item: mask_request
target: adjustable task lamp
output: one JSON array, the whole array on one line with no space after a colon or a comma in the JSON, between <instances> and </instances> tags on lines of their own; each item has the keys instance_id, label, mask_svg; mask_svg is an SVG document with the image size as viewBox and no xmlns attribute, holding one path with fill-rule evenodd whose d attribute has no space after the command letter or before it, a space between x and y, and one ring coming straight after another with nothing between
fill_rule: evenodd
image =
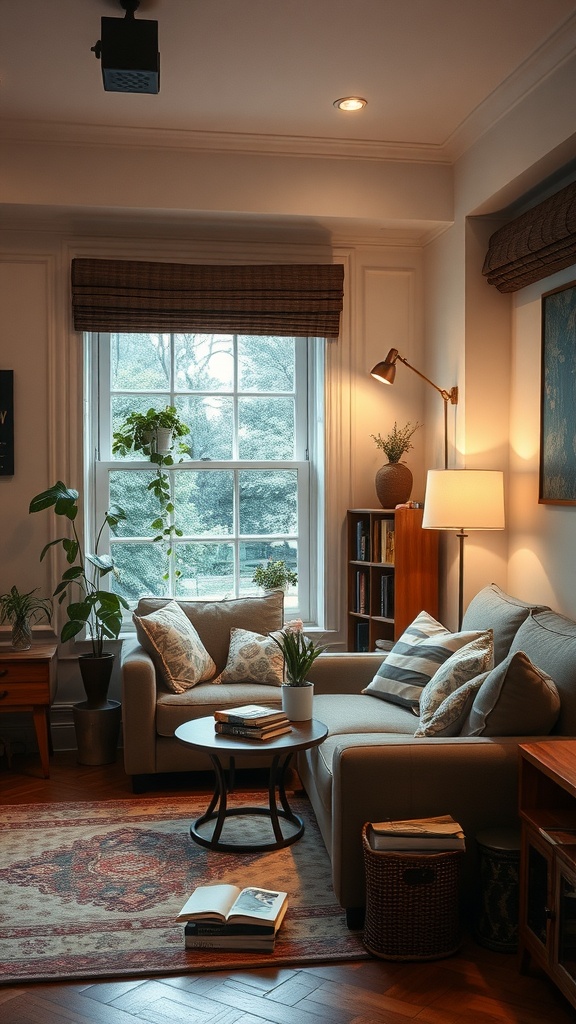
<instances>
[{"instance_id":1,"label":"adjustable task lamp","mask_svg":"<svg viewBox=\"0 0 576 1024\"><path fill-rule=\"evenodd\" d=\"M459 548L459 601L458 628L461 628L463 613L463 563L465 530L502 530L505 526L503 480L503 473L499 471L473 470L428 470L422 526L427 529L448 530L458 530Z\"/></svg>"},{"instance_id":2,"label":"adjustable task lamp","mask_svg":"<svg viewBox=\"0 0 576 1024\"><path fill-rule=\"evenodd\" d=\"M385 360L377 364L371 371L371 375L382 382L388 384L393 384L396 372L396 362L399 360L407 366L439 392L444 401L444 453L445 471L448 467L448 434L447 413L448 403L454 405L458 404L458 387L454 385L449 392L439 387L398 353L398 349L392 348L388 353Z\"/></svg>"}]
</instances>

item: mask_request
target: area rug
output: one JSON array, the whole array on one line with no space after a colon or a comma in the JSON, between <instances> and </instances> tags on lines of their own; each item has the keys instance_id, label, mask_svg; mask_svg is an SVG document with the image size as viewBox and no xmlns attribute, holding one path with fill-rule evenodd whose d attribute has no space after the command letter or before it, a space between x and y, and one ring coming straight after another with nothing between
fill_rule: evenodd
<instances>
[{"instance_id":1,"label":"area rug","mask_svg":"<svg viewBox=\"0 0 576 1024\"><path fill-rule=\"evenodd\" d=\"M0 807L0 982L5 983L164 974L367 959L360 932L351 932L333 893L329 861L311 807L305 797L291 797L291 807L306 820L305 835L291 847L259 853L221 853L205 849L190 839L189 823L206 809L206 796L195 794L188 798L138 798L113 801L7 806ZM222 881L288 891L288 910L272 953L185 951L183 925L174 919L196 885ZM266 819L253 816L227 820L222 839L256 841L270 825ZM254 804L254 793L231 795L229 804Z\"/></svg>"}]
</instances>

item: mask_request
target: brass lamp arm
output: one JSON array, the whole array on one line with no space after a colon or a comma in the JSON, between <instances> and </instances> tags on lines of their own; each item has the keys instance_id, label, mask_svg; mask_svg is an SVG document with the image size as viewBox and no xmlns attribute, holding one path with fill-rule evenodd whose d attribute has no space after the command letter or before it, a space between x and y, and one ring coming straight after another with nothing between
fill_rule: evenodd
<instances>
[{"instance_id":1,"label":"brass lamp arm","mask_svg":"<svg viewBox=\"0 0 576 1024\"><path fill-rule=\"evenodd\" d=\"M402 362L439 392L446 403L450 402L453 405L458 404L458 386L453 386L449 392L443 389L438 386L420 371L411 364L403 357L398 352L396 355L396 359Z\"/></svg>"}]
</instances>

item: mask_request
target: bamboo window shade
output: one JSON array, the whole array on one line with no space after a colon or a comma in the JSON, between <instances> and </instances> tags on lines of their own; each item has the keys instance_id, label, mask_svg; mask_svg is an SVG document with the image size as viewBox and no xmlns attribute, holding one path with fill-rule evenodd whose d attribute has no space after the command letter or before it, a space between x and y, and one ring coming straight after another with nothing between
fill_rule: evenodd
<instances>
[{"instance_id":1,"label":"bamboo window shade","mask_svg":"<svg viewBox=\"0 0 576 1024\"><path fill-rule=\"evenodd\" d=\"M488 282L504 293L513 292L544 278L576 262L576 181L500 228L491 236L483 269Z\"/></svg>"},{"instance_id":2,"label":"bamboo window shade","mask_svg":"<svg viewBox=\"0 0 576 1024\"><path fill-rule=\"evenodd\" d=\"M330 264L205 265L162 263L141 261L79 258L72 260L71 277L74 328L80 331L149 332L191 331L199 333L232 333L333 338L338 337L343 298L343 266Z\"/></svg>"}]
</instances>

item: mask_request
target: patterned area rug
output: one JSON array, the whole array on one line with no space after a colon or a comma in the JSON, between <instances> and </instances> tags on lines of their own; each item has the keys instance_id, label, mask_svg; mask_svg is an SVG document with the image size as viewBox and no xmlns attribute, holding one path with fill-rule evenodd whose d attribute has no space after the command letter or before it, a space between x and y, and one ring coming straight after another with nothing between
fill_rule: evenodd
<instances>
[{"instance_id":1,"label":"patterned area rug","mask_svg":"<svg viewBox=\"0 0 576 1024\"><path fill-rule=\"evenodd\" d=\"M0 979L2 983L162 974L363 959L369 957L362 944L362 933L347 930L344 913L335 901L328 858L312 811L305 798L291 797L291 807L305 819L306 829L302 839L286 849L259 853L217 853L201 847L189 837L189 823L206 809L207 797L196 794L188 798L159 798L0 807ZM288 911L278 935L274 954L184 950L183 926L173 920L196 885L217 881L287 890ZM256 841L270 825L264 818L234 818L226 822L222 839ZM230 798L229 805L254 803L254 794L238 794Z\"/></svg>"}]
</instances>

